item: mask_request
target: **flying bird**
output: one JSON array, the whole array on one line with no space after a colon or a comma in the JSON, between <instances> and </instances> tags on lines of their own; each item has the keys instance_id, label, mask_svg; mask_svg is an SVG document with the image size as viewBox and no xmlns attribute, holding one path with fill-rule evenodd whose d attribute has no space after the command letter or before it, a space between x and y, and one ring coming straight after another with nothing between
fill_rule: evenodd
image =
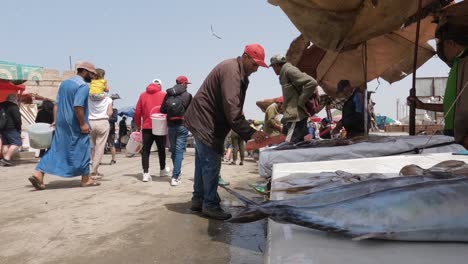
<instances>
[{"instance_id":1,"label":"flying bird","mask_svg":"<svg viewBox=\"0 0 468 264\"><path fill-rule=\"evenodd\" d=\"M219 39L223 39L215 33L213 29L213 27L211 24L211 30L212 36L213 36Z\"/></svg>"}]
</instances>

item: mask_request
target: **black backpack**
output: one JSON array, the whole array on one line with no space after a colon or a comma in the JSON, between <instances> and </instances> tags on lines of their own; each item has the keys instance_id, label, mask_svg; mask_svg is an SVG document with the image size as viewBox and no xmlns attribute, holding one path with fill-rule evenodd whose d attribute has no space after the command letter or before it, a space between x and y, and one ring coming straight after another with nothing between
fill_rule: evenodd
<instances>
[{"instance_id":1,"label":"black backpack","mask_svg":"<svg viewBox=\"0 0 468 264\"><path fill-rule=\"evenodd\" d=\"M166 104L166 108L167 116L170 121L171 118L178 117L183 117L183 116L185 112L185 107L183 103L182 99L180 95L175 95L177 96L169 96L166 101L165 104Z\"/></svg>"},{"instance_id":2,"label":"black backpack","mask_svg":"<svg viewBox=\"0 0 468 264\"><path fill-rule=\"evenodd\" d=\"M7 116L6 109L2 106L0 106L0 131L3 131L6 127L8 119Z\"/></svg>"},{"instance_id":3,"label":"black backpack","mask_svg":"<svg viewBox=\"0 0 468 264\"><path fill-rule=\"evenodd\" d=\"M109 121L110 123L114 123L115 124L118 120L118 110L115 108L113 108L113 112L111 116L109 117Z\"/></svg>"}]
</instances>

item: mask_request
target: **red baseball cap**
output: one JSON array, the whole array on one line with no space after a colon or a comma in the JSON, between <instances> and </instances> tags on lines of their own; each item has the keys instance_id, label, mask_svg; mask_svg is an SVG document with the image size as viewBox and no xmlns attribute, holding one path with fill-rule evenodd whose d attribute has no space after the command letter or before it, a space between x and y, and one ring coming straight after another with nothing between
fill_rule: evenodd
<instances>
[{"instance_id":1,"label":"red baseball cap","mask_svg":"<svg viewBox=\"0 0 468 264\"><path fill-rule=\"evenodd\" d=\"M185 76L178 76L176 79L176 83L179 84L192 84L187 80L189 79Z\"/></svg>"},{"instance_id":2,"label":"red baseball cap","mask_svg":"<svg viewBox=\"0 0 468 264\"><path fill-rule=\"evenodd\" d=\"M245 46L244 53L245 53L251 57L259 66L266 67L268 68L267 64L264 62L265 54L263 47L259 44L253 43L255 44L250 44Z\"/></svg>"},{"instance_id":3,"label":"red baseball cap","mask_svg":"<svg viewBox=\"0 0 468 264\"><path fill-rule=\"evenodd\" d=\"M283 96L282 96L275 98L275 102L278 103L283 103L284 99L283 100Z\"/></svg>"}]
</instances>

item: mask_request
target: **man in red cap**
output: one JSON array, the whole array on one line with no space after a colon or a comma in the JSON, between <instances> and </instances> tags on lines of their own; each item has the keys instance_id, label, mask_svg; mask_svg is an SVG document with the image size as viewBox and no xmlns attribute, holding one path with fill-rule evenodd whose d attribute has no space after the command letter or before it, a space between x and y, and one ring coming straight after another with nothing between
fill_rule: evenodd
<instances>
[{"instance_id":1,"label":"man in red cap","mask_svg":"<svg viewBox=\"0 0 468 264\"><path fill-rule=\"evenodd\" d=\"M264 61L265 56L263 47L258 44L251 44L246 46L242 56L224 61L219 64L211 71L194 97L185 115L185 124L195 137L195 166L194 189L191 210L196 211L201 211L208 217L221 220L228 219L232 216L220 207L220 199L217 192L218 180L224 148L224 140L230 129L234 130L244 141L253 138L257 141L263 141L266 137L265 133L252 128L243 114L243 106L249 81L248 77L257 70L259 66L267 67Z\"/></svg>"},{"instance_id":2,"label":"man in red cap","mask_svg":"<svg viewBox=\"0 0 468 264\"><path fill-rule=\"evenodd\" d=\"M185 113L192 99L192 95L187 90L188 84L190 84L186 76L180 76L176 78L176 85L166 90L166 95L161 107L161 113L167 114L167 120L170 144L171 157L173 164L173 172L171 182L171 186L178 186L181 182L181 167L188 135L188 131L183 122Z\"/></svg>"}]
</instances>

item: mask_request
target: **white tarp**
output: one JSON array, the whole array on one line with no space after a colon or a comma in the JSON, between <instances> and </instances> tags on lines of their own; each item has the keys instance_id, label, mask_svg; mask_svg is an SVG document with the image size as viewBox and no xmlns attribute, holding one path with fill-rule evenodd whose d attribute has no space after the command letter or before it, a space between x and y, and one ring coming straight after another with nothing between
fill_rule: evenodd
<instances>
[{"instance_id":1,"label":"white tarp","mask_svg":"<svg viewBox=\"0 0 468 264\"><path fill-rule=\"evenodd\" d=\"M428 147L440 144L453 142L455 138L441 135L434 135L428 143L429 136L411 136L385 137L386 140L380 140L376 143L363 142L345 146L314 148L307 148L275 151L274 149L267 149L260 152L259 167L259 174L263 177L268 177L272 175L273 165L280 163L290 163L335 160L355 159L360 158L380 157L413 150L416 148ZM423 153L433 153L456 152L464 149L461 145L455 144L448 145L424 149Z\"/></svg>"},{"instance_id":2,"label":"white tarp","mask_svg":"<svg viewBox=\"0 0 468 264\"><path fill-rule=\"evenodd\" d=\"M405 264L409 263L414 264L452 264L467 263L468 253L466 243L412 242L369 240L365 241L353 241L348 238L290 224L283 224L268 220L268 232L264 257L264 263L273 264L293 263L298 264L333 264L337 263L356 264ZM291 174L304 172L317 173L324 171L344 170L350 173L374 173L397 174L404 165L415 164L424 168L428 168L442 161L453 159L468 162L468 157L459 155L455 156L448 153L438 154L400 156L353 160L346 160L339 162L329 161L294 164L280 164L275 167L273 181ZM278 192L272 191L271 198L277 200L282 200L284 192Z\"/></svg>"}]
</instances>

